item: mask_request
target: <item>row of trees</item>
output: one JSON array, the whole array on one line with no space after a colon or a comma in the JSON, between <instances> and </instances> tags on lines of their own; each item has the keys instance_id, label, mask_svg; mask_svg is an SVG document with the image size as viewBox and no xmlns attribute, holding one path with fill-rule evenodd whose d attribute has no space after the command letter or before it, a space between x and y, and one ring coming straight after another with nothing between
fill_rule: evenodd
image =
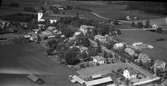
<instances>
[{"instance_id":1,"label":"row of trees","mask_svg":"<svg viewBox=\"0 0 167 86\"><path fill-rule=\"evenodd\" d=\"M131 25L133 26L131 27L144 28L151 28L150 21L151 20L146 20L145 23L141 22L136 22L136 23L132 21Z\"/></svg>"}]
</instances>

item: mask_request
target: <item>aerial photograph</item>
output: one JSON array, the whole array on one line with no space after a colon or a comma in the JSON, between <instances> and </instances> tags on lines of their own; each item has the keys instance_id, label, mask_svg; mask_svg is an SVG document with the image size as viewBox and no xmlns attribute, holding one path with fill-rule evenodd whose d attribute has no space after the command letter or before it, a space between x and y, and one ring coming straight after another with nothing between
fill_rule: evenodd
<instances>
[{"instance_id":1,"label":"aerial photograph","mask_svg":"<svg viewBox=\"0 0 167 86\"><path fill-rule=\"evenodd\" d=\"M91 0L87 1L81 0L0 0L0 86L167 86L167 9L167 3L158 1L148 1L104 0Z\"/></svg>"}]
</instances>

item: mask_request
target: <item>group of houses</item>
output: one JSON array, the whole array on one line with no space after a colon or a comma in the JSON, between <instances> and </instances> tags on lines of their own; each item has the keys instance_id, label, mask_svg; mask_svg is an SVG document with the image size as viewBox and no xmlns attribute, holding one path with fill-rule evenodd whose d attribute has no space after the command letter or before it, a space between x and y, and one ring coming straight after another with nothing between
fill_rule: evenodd
<instances>
[{"instance_id":1,"label":"group of houses","mask_svg":"<svg viewBox=\"0 0 167 86\"><path fill-rule=\"evenodd\" d=\"M94 66L106 64L108 58L117 59L129 60L135 63L145 65L152 64L148 67L156 73L158 69L159 70L165 71L166 67L166 62L159 60L152 60L150 56L147 54L142 52L142 49L145 48L155 48L151 45L140 43L136 43L132 45L129 44L125 42L115 39L118 35L117 31L112 31L117 35L104 34L106 35L98 34L93 34L93 37L89 38L90 33L93 33L95 26L86 25L82 25L75 31L71 37L66 37L61 28L58 28L55 26L53 24L58 22L60 17L70 17L68 16L58 16L55 18L49 17L49 22L51 25L49 26L42 23L41 22L46 22L44 16L43 18L43 13L39 12L38 15L38 21L41 24L38 24L38 28L33 30L33 32L26 34L25 37L32 41L39 41L49 39L58 39L63 38L64 42L64 44L66 40L68 45L67 51L69 49L77 48L78 49L80 54L86 54L86 58L84 57L79 59L81 63L87 64L90 63L94 64ZM101 75L99 76L91 76L96 78L86 81L77 76L73 75L75 76L70 76L72 82L78 82L86 86L92 86L101 84L105 84L107 86L114 86L112 77L101 77ZM151 82L159 79L159 76L158 78L153 77L155 78L150 78L144 81L138 81L140 82L134 81L133 85L135 86L139 85L143 83L148 83L145 81ZM85 41L81 39L85 37L90 41L91 45L89 46L85 46L79 41ZM91 52L89 52L90 46L100 50L94 55L90 55ZM122 75L127 78L131 78L133 76L130 76L128 71L126 70L123 71ZM110 56L103 55L106 54L111 54L111 58ZM108 46L112 48L108 49ZM84 60L88 58L90 59L88 60ZM126 85L121 85L124 86Z\"/></svg>"}]
</instances>

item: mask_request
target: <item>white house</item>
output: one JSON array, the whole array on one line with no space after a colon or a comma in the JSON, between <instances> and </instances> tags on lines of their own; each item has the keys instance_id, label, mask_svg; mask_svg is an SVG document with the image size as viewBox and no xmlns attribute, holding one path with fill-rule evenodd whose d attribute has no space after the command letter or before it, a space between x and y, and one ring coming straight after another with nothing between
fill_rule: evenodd
<instances>
[{"instance_id":1,"label":"white house","mask_svg":"<svg viewBox=\"0 0 167 86\"><path fill-rule=\"evenodd\" d=\"M77 83L81 84L85 83L85 80L84 80L79 77L75 75L69 75L69 78L71 78L71 82L74 83L79 82Z\"/></svg>"},{"instance_id":2,"label":"white house","mask_svg":"<svg viewBox=\"0 0 167 86\"><path fill-rule=\"evenodd\" d=\"M160 69L164 71L166 67L166 62L165 62L161 60L155 60L153 67L154 67L154 71L155 73L157 69Z\"/></svg>"},{"instance_id":3,"label":"white house","mask_svg":"<svg viewBox=\"0 0 167 86\"><path fill-rule=\"evenodd\" d=\"M81 25L79 30L80 30L85 36L88 31L88 28L94 28L94 26Z\"/></svg>"},{"instance_id":4,"label":"white house","mask_svg":"<svg viewBox=\"0 0 167 86\"><path fill-rule=\"evenodd\" d=\"M43 19L42 20L43 14L42 12L38 12L38 22L46 21Z\"/></svg>"},{"instance_id":5,"label":"white house","mask_svg":"<svg viewBox=\"0 0 167 86\"><path fill-rule=\"evenodd\" d=\"M131 56L134 56L136 54L134 50L131 48L125 48L125 50L123 50Z\"/></svg>"},{"instance_id":6,"label":"white house","mask_svg":"<svg viewBox=\"0 0 167 86\"><path fill-rule=\"evenodd\" d=\"M123 76L128 79L132 78L131 77L130 72L128 70L124 70L123 72Z\"/></svg>"},{"instance_id":7,"label":"white house","mask_svg":"<svg viewBox=\"0 0 167 86\"><path fill-rule=\"evenodd\" d=\"M125 44L123 43L115 43L113 47L115 49L122 49L123 48Z\"/></svg>"},{"instance_id":8,"label":"white house","mask_svg":"<svg viewBox=\"0 0 167 86\"><path fill-rule=\"evenodd\" d=\"M56 23L58 21L55 19L51 19L49 20L51 24Z\"/></svg>"},{"instance_id":9,"label":"white house","mask_svg":"<svg viewBox=\"0 0 167 86\"><path fill-rule=\"evenodd\" d=\"M95 57L91 57L93 58L93 62L96 64L104 64L105 62L105 61L104 57L100 56L93 56Z\"/></svg>"}]
</instances>

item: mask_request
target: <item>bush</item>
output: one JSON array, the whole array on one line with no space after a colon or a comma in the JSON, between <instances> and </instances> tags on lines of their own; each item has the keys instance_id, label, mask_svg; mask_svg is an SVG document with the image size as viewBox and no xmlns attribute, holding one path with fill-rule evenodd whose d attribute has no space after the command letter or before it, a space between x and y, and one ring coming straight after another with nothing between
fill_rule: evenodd
<instances>
[{"instance_id":1,"label":"bush","mask_svg":"<svg viewBox=\"0 0 167 86\"><path fill-rule=\"evenodd\" d=\"M56 39L52 39L47 42L47 43L50 49L56 49L58 42L58 40Z\"/></svg>"},{"instance_id":2,"label":"bush","mask_svg":"<svg viewBox=\"0 0 167 86\"><path fill-rule=\"evenodd\" d=\"M120 22L117 20L116 20L112 22L114 23L112 24L116 25L120 25Z\"/></svg>"},{"instance_id":3,"label":"bush","mask_svg":"<svg viewBox=\"0 0 167 86\"><path fill-rule=\"evenodd\" d=\"M159 27L158 29L157 27L157 32L160 33L164 32L163 31L161 27Z\"/></svg>"},{"instance_id":4,"label":"bush","mask_svg":"<svg viewBox=\"0 0 167 86\"><path fill-rule=\"evenodd\" d=\"M47 55L54 55L55 53L54 54L54 49L49 49L45 52L47 52Z\"/></svg>"},{"instance_id":5,"label":"bush","mask_svg":"<svg viewBox=\"0 0 167 86\"><path fill-rule=\"evenodd\" d=\"M138 22L137 24L137 28L143 28L143 26L144 26L142 22Z\"/></svg>"},{"instance_id":6,"label":"bush","mask_svg":"<svg viewBox=\"0 0 167 86\"><path fill-rule=\"evenodd\" d=\"M136 25L135 22L132 22L131 25L133 27L137 26Z\"/></svg>"},{"instance_id":7,"label":"bush","mask_svg":"<svg viewBox=\"0 0 167 86\"><path fill-rule=\"evenodd\" d=\"M146 28L150 28L151 27L150 22L150 20L146 20L144 28L145 27Z\"/></svg>"},{"instance_id":8,"label":"bush","mask_svg":"<svg viewBox=\"0 0 167 86\"><path fill-rule=\"evenodd\" d=\"M67 63L67 64L71 65L75 65L79 63L80 61L78 57L77 57L79 49L78 51L78 48L72 48L74 49L70 49L65 52L65 59Z\"/></svg>"},{"instance_id":9,"label":"bush","mask_svg":"<svg viewBox=\"0 0 167 86\"><path fill-rule=\"evenodd\" d=\"M120 29L118 29L116 30L118 35L121 35L122 33Z\"/></svg>"}]
</instances>

